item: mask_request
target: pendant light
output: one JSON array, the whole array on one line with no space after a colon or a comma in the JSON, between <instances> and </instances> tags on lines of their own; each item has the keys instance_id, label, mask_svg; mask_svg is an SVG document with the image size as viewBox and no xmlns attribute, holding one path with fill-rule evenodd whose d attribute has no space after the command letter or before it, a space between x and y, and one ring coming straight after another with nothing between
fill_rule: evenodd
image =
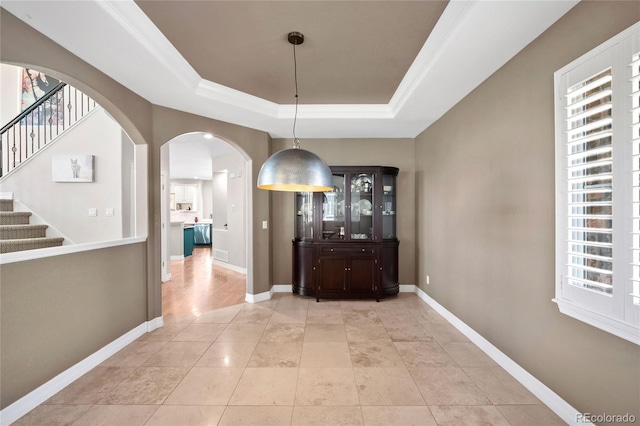
<instances>
[{"instance_id":1,"label":"pendant light","mask_svg":"<svg viewBox=\"0 0 640 426\"><path fill-rule=\"evenodd\" d=\"M300 192L317 192L333 190L333 179L331 171L325 162L312 152L300 148L300 142L296 135L296 128L298 104L296 46L302 44L304 40L303 34L291 31L288 35L288 41L293 45L295 92L295 108L293 128L293 148L283 150L275 153L266 160L259 173L257 181L257 187L262 189L279 191Z\"/></svg>"}]
</instances>

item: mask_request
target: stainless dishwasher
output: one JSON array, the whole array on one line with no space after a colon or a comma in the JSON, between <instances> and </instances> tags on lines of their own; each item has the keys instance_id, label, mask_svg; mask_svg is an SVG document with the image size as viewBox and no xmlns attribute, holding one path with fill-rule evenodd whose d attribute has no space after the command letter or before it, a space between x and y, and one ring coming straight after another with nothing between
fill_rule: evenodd
<instances>
[{"instance_id":1,"label":"stainless dishwasher","mask_svg":"<svg viewBox=\"0 0 640 426\"><path fill-rule=\"evenodd\" d=\"M211 224L200 224L196 223L194 226L194 245L211 245Z\"/></svg>"}]
</instances>

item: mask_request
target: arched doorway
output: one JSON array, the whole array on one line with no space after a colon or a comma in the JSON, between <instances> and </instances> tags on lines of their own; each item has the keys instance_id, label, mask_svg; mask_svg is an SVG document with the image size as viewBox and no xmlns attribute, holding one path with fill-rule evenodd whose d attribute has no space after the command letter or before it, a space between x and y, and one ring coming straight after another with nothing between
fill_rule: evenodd
<instances>
[{"instance_id":1,"label":"arched doorway","mask_svg":"<svg viewBox=\"0 0 640 426\"><path fill-rule=\"evenodd\" d=\"M250 196L251 191L250 160L244 151L232 143L204 132L189 132L176 136L161 146L161 222L163 318L168 319L177 316L197 316L206 310L243 302L251 287L250 230Z\"/></svg>"},{"instance_id":2,"label":"arched doorway","mask_svg":"<svg viewBox=\"0 0 640 426\"><path fill-rule=\"evenodd\" d=\"M147 236L147 144L135 143L127 130L103 104L103 99L99 94L82 90L60 73L39 68L2 63L0 67L0 78L3 88L0 118L2 126L0 149L0 160L3 164L1 176L4 192L12 194L25 208L41 215L37 220L47 225L47 236L55 236L64 238L63 245L87 244Z\"/></svg>"}]
</instances>

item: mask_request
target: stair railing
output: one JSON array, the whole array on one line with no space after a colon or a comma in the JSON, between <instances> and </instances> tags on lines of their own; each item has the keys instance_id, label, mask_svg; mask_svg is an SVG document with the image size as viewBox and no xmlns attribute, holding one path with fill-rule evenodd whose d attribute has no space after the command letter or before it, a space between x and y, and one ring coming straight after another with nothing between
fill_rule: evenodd
<instances>
[{"instance_id":1,"label":"stair railing","mask_svg":"<svg viewBox=\"0 0 640 426\"><path fill-rule=\"evenodd\" d=\"M0 177L5 175L48 144L95 108L98 104L87 95L75 88L61 81L60 83L0 129Z\"/></svg>"}]
</instances>

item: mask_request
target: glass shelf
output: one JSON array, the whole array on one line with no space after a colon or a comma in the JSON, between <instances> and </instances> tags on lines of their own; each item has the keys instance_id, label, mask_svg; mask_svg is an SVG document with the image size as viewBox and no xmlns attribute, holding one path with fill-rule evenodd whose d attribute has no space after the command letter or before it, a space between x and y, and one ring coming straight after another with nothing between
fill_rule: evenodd
<instances>
[{"instance_id":1,"label":"glass shelf","mask_svg":"<svg viewBox=\"0 0 640 426\"><path fill-rule=\"evenodd\" d=\"M319 193L296 193L295 205L296 239L300 240L363 241L378 241L396 238L396 199L397 169L389 167L332 167L333 179L333 190Z\"/></svg>"}]
</instances>

